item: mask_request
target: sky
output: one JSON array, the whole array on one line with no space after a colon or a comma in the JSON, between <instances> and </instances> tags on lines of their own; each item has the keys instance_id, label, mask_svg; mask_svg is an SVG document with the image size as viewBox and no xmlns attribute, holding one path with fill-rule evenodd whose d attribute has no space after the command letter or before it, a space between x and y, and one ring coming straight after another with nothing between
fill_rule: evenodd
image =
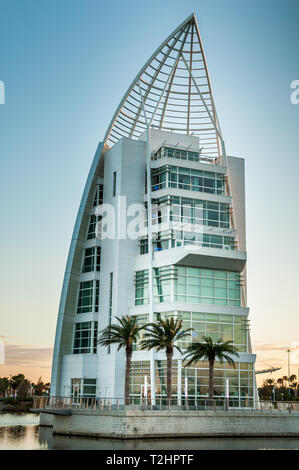
<instances>
[{"instance_id":1,"label":"sky","mask_svg":"<svg viewBox=\"0 0 299 470\"><path fill-rule=\"evenodd\" d=\"M299 4L298 0L184 0L136 0L106 2L99 0L0 0L0 79L5 85L5 104L0 104L0 196L2 221L0 235L1 285L0 300L0 339L5 343L6 363L0 366L0 376L22 372L35 381L39 376L48 381L50 377L51 359L62 280L72 231L82 192L94 153L122 96L141 67L166 37L192 12L196 14L205 50L218 114L228 154L246 158L246 181L248 273L248 303L250 311L252 345L257 357L257 369L264 369L268 364L284 368L273 376L287 374L287 348L291 347L291 372L297 375L299 367L298 288L298 173L299 167L298 150L299 104L291 104L291 82L299 79L298 38Z\"/></svg>"}]
</instances>

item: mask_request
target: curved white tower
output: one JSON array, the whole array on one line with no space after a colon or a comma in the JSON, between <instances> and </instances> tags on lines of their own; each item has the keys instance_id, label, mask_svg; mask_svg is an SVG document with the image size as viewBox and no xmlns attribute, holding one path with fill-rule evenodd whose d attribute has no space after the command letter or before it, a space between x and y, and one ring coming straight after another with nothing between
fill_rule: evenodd
<instances>
[{"instance_id":1,"label":"curved white tower","mask_svg":"<svg viewBox=\"0 0 299 470\"><path fill-rule=\"evenodd\" d=\"M195 16L191 14L161 45L143 67L128 89L114 115L103 141L99 144L86 182L73 233L62 289L57 325L52 371L51 394L59 396L79 395L84 396L123 397L125 360L124 351L96 347L97 332L115 321L115 316L136 315L140 324L167 316L183 317L184 326L195 328L189 341L200 339L204 334L216 340L233 340L240 352L236 369L232 369L226 364L215 364L215 396L225 395L225 384L228 377L231 398L237 406L253 406L255 395L254 356L251 350L246 299L246 247L245 226L244 159L226 156L225 146L217 116L204 52ZM143 352L136 346L133 356L131 378L131 397L139 401L145 374L147 375L152 399L158 401L166 396L166 359L163 353ZM185 369L180 356L176 353L173 366L173 398L179 400L183 398L185 380L187 376L189 398L205 397L208 391L208 371L205 363ZM103 202L115 211L114 237L97 237L99 207ZM136 214L133 204L145 205L149 214L145 230L136 237L127 235L126 228Z\"/></svg>"}]
</instances>

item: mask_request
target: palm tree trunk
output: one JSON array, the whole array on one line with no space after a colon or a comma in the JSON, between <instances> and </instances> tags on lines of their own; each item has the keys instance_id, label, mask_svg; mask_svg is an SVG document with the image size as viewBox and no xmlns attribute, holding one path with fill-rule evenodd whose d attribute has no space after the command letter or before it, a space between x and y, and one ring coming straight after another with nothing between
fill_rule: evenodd
<instances>
[{"instance_id":1,"label":"palm tree trunk","mask_svg":"<svg viewBox=\"0 0 299 470\"><path fill-rule=\"evenodd\" d=\"M130 348L126 348L126 362L125 381L125 405L129 405L130 403L130 371L131 367L132 349Z\"/></svg>"},{"instance_id":2,"label":"palm tree trunk","mask_svg":"<svg viewBox=\"0 0 299 470\"><path fill-rule=\"evenodd\" d=\"M173 350L168 350L166 351L167 361L167 404L170 404L171 399L171 395L172 369L172 362Z\"/></svg>"},{"instance_id":3,"label":"palm tree trunk","mask_svg":"<svg viewBox=\"0 0 299 470\"><path fill-rule=\"evenodd\" d=\"M214 390L214 362L215 361L211 360L209 362L209 405L211 405L213 404Z\"/></svg>"}]
</instances>

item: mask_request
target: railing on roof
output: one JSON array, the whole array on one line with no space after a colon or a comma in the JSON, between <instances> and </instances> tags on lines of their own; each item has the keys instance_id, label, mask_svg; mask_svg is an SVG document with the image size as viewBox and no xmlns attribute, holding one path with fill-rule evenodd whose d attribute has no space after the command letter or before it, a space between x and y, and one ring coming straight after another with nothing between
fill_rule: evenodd
<instances>
[{"instance_id":1,"label":"railing on roof","mask_svg":"<svg viewBox=\"0 0 299 470\"><path fill-rule=\"evenodd\" d=\"M220 165L221 157L208 156L203 154L199 151L186 149L174 148L162 146L160 149L152 153L151 160L157 160L165 158L170 158L189 161L198 162L215 165Z\"/></svg>"}]
</instances>

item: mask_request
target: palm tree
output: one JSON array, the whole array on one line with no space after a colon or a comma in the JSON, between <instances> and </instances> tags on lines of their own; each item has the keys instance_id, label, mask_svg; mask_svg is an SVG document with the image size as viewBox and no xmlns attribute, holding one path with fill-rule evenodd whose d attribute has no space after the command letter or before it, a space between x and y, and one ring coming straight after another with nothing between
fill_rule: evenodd
<instances>
[{"instance_id":1,"label":"palm tree","mask_svg":"<svg viewBox=\"0 0 299 470\"><path fill-rule=\"evenodd\" d=\"M202 339L202 342L194 342L187 348L186 355L184 359L186 362L185 367L188 367L192 364L201 360L209 362L209 402L212 403L214 394L214 365L216 358L222 363L226 360L229 364L235 367L235 363L230 355L234 355L239 357L238 350L234 345L233 347L232 341L228 341L223 343L219 340L215 343L213 341L211 337L204 336Z\"/></svg>"},{"instance_id":2,"label":"palm tree","mask_svg":"<svg viewBox=\"0 0 299 470\"><path fill-rule=\"evenodd\" d=\"M124 394L125 396L125 404L129 406L130 400L129 395L130 377L131 361L133 350L133 344L138 341L139 333L145 326L137 326L136 317L131 317L127 315L120 318L116 317L119 323L110 325L103 330L102 331L97 343L102 346L108 347L113 344L118 344L118 352L121 348L125 348L126 356L125 388Z\"/></svg>"},{"instance_id":3,"label":"palm tree","mask_svg":"<svg viewBox=\"0 0 299 470\"><path fill-rule=\"evenodd\" d=\"M266 382L266 383L270 388L272 395L274 395L274 401L275 399L275 379L268 378L265 382Z\"/></svg>"},{"instance_id":4,"label":"palm tree","mask_svg":"<svg viewBox=\"0 0 299 470\"><path fill-rule=\"evenodd\" d=\"M182 325L183 321L179 319L175 319L172 317L165 320L160 320L156 323L150 323L146 326L146 330L143 336L143 340L141 342L141 349L145 349L149 350L154 349L158 351L165 349L166 350L167 366L167 402L170 403L171 395L171 384L172 364L172 360L174 349L176 349L181 353L181 349L175 343L180 340L189 335L193 328L190 328L183 330Z\"/></svg>"},{"instance_id":5,"label":"palm tree","mask_svg":"<svg viewBox=\"0 0 299 470\"><path fill-rule=\"evenodd\" d=\"M283 382L283 387L284 385L285 387L284 382L288 382L289 378L287 376L283 376L282 378Z\"/></svg>"},{"instance_id":6,"label":"palm tree","mask_svg":"<svg viewBox=\"0 0 299 470\"><path fill-rule=\"evenodd\" d=\"M289 382L290 386L294 391L293 390L293 395L296 396L297 382L296 383L297 376L294 374L292 374L289 378Z\"/></svg>"},{"instance_id":7,"label":"palm tree","mask_svg":"<svg viewBox=\"0 0 299 470\"><path fill-rule=\"evenodd\" d=\"M277 379L277 383L281 386L279 387L282 387L284 386L284 382L282 378L278 378L280 379Z\"/></svg>"}]
</instances>

